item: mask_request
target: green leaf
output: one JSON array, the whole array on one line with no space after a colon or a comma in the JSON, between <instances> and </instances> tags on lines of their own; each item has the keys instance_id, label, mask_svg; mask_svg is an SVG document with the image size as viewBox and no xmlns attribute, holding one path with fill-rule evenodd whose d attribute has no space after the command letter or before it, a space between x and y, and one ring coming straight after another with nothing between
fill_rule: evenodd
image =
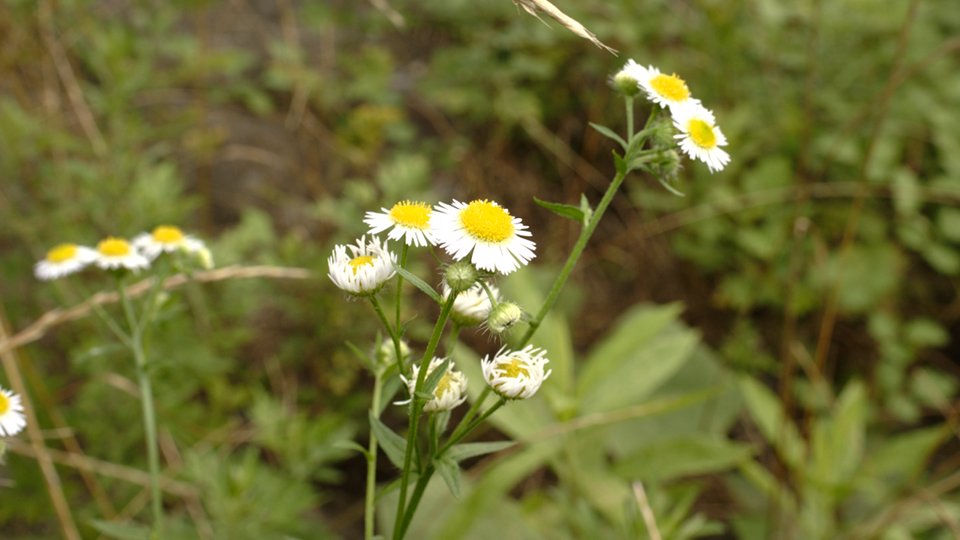
<instances>
[{"instance_id":1,"label":"green leaf","mask_svg":"<svg viewBox=\"0 0 960 540\"><path fill-rule=\"evenodd\" d=\"M581 194L580 201L580 210L583 215L583 222L585 223L590 220L592 216L594 211L589 202L585 194Z\"/></svg>"},{"instance_id":2,"label":"green leaf","mask_svg":"<svg viewBox=\"0 0 960 540\"><path fill-rule=\"evenodd\" d=\"M938 211L936 222L944 239L953 242L960 242L960 209L945 207Z\"/></svg>"},{"instance_id":3,"label":"green leaf","mask_svg":"<svg viewBox=\"0 0 960 540\"><path fill-rule=\"evenodd\" d=\"M439 304L444 301L441 297L431 286L421 279L407 270L399 266L395 266L395 270L405 279L430 297L435 302Z\"/></svg>"},{"instance_id":4,"label":"green leaf","mask_svg":"<svg viewBox=\"0 0 960 540\"><path fill-rule=\"evenodd\" d=\"M605 126L591 122L588 124L597 131L603 135L617 142L625 151L628 145L625 140L616 133L610 129Z\"/></svg>"},{"instance_id":5,"label":"green leaf","mask_svg":"<svg viewBox=\"0 0 960 540\"><path fill-rule=\"evenodd\" d=\"M513 446L517 443L513 441L496 441L494 442L480 442L459 444L452 447L445 453L446 457L455 462L459 462L469 458L497 452Z\"/></svg>"},{"instance_id":6,"label":"green leaf","mask_svg":"<svg viewBox=\"0 0 960 540\"><path fill-rule=\"evenodd\" d=\"M406 440L388 427L378 418L371 414L369 416L373 432L377 436L380 446L391 462L399 469L403 468Z\"/></svg>"},{"instance_id":7,"label":"green leaf","mask_svg":"<svg viewBox=\"0 0 960 540\"><path fill-rule=\"evenodd\" d=\"M102 520L91 520L90 525L100 533L110 538L117 540L149 540L151 532L149 528L145 526L127 523L120 523Z\"/></svg>"},{"instance_id":8,"label":"green leaf","mask_svg":"<svg viewBox=\"0 0 960 540\"><path fill-rule=\"evenodd\" d=\"M614 150L612 153L614 161L615 168L618 174L627 174L628 170L628 165L626 161Z\"/></svg>"},{"instance_id":9,"label":"green leaf","mask_svg":"<svg viewBox=\"0 0 960 540\"><path fill-rule=\"evenodd\" d=\"M534 197L535 203L544 208L549 210L555 214L560 216L566 218L582 223L584 222L585 216L581 208L567 204L550 202Z\"/></svg>"},{"instance_id":10,"label":"green leaf","mask_svg":"<svg viewBox=\"0 0 960 540\"><path fill-rule=\"evenodd\" d=\"M695 435L687 435L655 443L642 448L615 465L615 471L628 479L655 480L669 480L686 475L716 473L734 467L751 457L752 451L749 446L717 438L707 438Z\"/></svg>"},{"instance_id":11,"label":"green leaf","mask_svg":"<svg viewBox=\"0 0 960 540\"><path fill-rule=\"evenodd\" d=\"M853 477L862 461L866 428L867 399L865 386L860 382L855 380L847 385L838 399L829 418L821 419L814 424L811 436L812 458L811 468L819 483L839 488L844 487Z\"/></svg>"},{"instance_id":12,"label":"green leaf","mask_svg":"<svg viewBox=\"0 0 960 540\"><path fill-rule=\"evenodd\" d=\"M793 422L785 417L779 398L759 382L746 376L740 379L740 387L748 410L755 423L768 442L778 453L790 467L796 470L801 466L805 452L805 444Z\"/></svg>"},{"instance_id":13,"label":"green leaf","mask_svg":"<svg viewBox=\"0 0 960 540\"><path fill-rule=\"evenodd\" d=\"M895 172L892 179L892 191L895 209L899 215L909 215L917 212L920 206L921 200L921 196L919 183L914 173L908 169L904 168Z\"/></svg>"},{"instance_id":14,"label":"green leaf","mask_svg":"<svg viewBox=\"0 0 960 540\"><path fill-rule=\"evenodd\" d=\"M369 457L369 453L367 449L362 446L354 441L343 440L335 442L332 446L336 448L348 450L354 450L358 452L367 457Z\"/></svg>"},{"instance_id":15,"label":"green leaf","mask_svg":"<svg viewBox=\"0 0 960 540\"><path fill-rule=\"evenodd\" d=\"M426 378L418 393L419 397L428 401L434 399L434 391L442 378L447 372L450 366L451 360L450 358L446 358L441 364L427 374ZM429 362L426 368L429 369ZM420 369L424 369L423 365Z\"/></svg>"},{"instance_id":16,"label":"green leaf","mask_svg":"<svg viewBox=\"0 0 960 540\"><path fill-rule=\"evenodd\" d=\"M459 467L455 461L446 456L442 456L434 461L434 465L450 491L455 498L459 498L461 494L461 472Z\"/></svg>"}]
</instances>

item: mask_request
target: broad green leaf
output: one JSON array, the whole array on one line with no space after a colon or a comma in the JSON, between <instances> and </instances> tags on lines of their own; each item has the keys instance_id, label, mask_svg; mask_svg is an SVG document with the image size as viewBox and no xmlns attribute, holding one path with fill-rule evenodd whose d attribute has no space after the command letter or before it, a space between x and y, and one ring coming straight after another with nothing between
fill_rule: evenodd
<instances>
[{"instance_id":1,"label":"broad green leaf","mask_svg":"<svg viewBox=\"0 0 960 540\"><path fill-rule=\"evenodd\" d=\"M854 381L847 385L838 399L829 417L820 419L814 424L811 437L811 446L812 454L810 474L815 476L818 485L827 485L837 488L843 487L855 474L862 461L866 424L867 402L866 389L860 381Z\"/></svg>"},{"instance_id":2,"label":"broad green leaf","mask_svg":"<svg viewBox=\"0 0 960 540\"><path fill-rule=\"evenodd\" d=\"M439 304L443 302L443 300L439 294L428 284L416 275L401 267L395 265L395 270L406 280L412 284L417 288L429 296L435 302Z\"/></svg>"},{"instance_id":3,"label":"broad green leaf","mask_svg":"<svg viewBox=\"0 0 960 540\"><path fill-rule=\"evenodd\" d=\"M102 520L92 520L88 523L95 529L109 538L117 540L149 540L151 533L150 528L145 526L127 523L120 523Z\"/></svg>"},{"instance_id":4,"label":"broad green leaf","mask_svg":"<svg viewBox=\"0 0 960 540\"><path fill-rule=\"evenodd\" d=\"M371 414L369 417L371 423L371 427L379 442L380 446L389 459L397 468L402 469L404 461L404 456L406 445L406 440L381 422L380 419Z\"/></svg>"},{"instance_id":5,"label":"broad green leaf","mask_svg":"<svg viewBox=\"0 0 960 540\"><path fill-rule=\"evenodd\" d=\"M447 456L442 456L434 461L434 465L437 471L447 486L451 494L456 498L460 498L461 492L461 472L458 463Z\"/></svg>"},{"instance_id":6,"label":"broad green leaf","mask_svg":"<svg viewBox=\"0 0 960 540\"><path fill-rule=\"evenodd\" d=\"M570 219L579 223L583 223L585 216L581 208L572 205L561 203L557 203L545 201L535 197L534 198L535 203L559 216Z\"/></svg>"},{"instance_id":7,"label":"broad green leaf","mask_svg":"<svg viewBox=\"0 0 960 540\"><path fill-rule=\"evenodd\" d=\"M944 239L956 243L960 243L960 209L949 207L943 207L938 212L936 222Z\"/></svg>"},{"instance_id":8,"label":"broad green leaf","mask_svg":"<svg viewBox=\"0 0 960 540\"><path fill-rule=\"evenodd\" d=\"M902 486L914 481L917 476L921 474L925 463L940 444L942 444L950 432L944 424L932 427L912 430L904 433L889 436L871 446L871 451L866 454L860 481L873 483L881 495L893 495Z\"/></svg>"},{"instance_id":9,"label":"broad green leaf","mask_svg":"<svg viewBox=\"0 0 960 540\"><path fill-rule=\"evenodd\" d=\"M892 183L892 187L894 206L898 214L903 215L907 215L915 213L919 208L921 200L920 186L915 174L910 169L902 168L893 173Z\"/></svg>"},{"instance_id":10,"label":"broad green leaf","mask_svg":"<svg viewBox=\"0 0 960 540\"><path fill-rule=\"evenodd\" d=\"M497 441L493 442L484 442L464 443L453 446L446 452L446 456L454 462L459 462L466 459L491 453L495 453L515 445L516 443L512 441Z\"/></svg>"},{"instance_id":11,"label":"broad green leaf","mask_svg":"<svg viewBox=\"0 0 960 540\"><path fill-rule=\"evenodd\" d=\"M597 131L603 135L617 142L621 147L621 148L626 149L627 145L626 141L615 132L609 128L605 126L591 122L588 124Z\"/></svg>"},{"instance_id":12,"label":"broad green leaf","mask_svg":"<svg viewBox=\"0 0 960 540\"><path fill-rule=\"evenodd\" d=\"M631 480L670 480L682 476L720 472L734 467L751 457L752 451L748 445L729 441L725 439L688 435L658 442L644 447L615 465L615 471L620 475Z\"/></svg>"},{"instance_id":13,"label":"broad green leaf","mask_svg":"<svg viewBox=\"0 0 960 540\"><path fill-rule=\"evenodd\" d=\"M740 387L748 410L754 422L770 444L791 468L795 470L801 467L805 453L805 444L792 420L785 417L779 398L759 382L751 378L745 376L740 378Z\"/></svg>"}]
</instances>

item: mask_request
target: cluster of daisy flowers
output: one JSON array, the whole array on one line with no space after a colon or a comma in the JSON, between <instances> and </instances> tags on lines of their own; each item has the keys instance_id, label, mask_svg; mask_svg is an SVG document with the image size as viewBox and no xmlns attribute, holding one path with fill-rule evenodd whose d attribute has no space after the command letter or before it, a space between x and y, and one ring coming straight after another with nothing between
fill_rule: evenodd
<instances>
[{"instance_id":1,"label":"cluster of daisy flowers","mask_svg":"<svg viewBox=\"0 0 960 540\"><path fill-rule=\"evenodd\" d=\"M336 245L328 261L328 276L337 287L356 297L373 297L397 274L398 256L389 248L388 241L400 241L407 247L440 248L456 262L446 267L439 297L444 303L455 293L450 316L459 328L482 325L493 334L500 334L522 319L524 312L517 304L502 299L499 289L487 280L496 275L505 276L528 264L535 256L536 246L526 225L497 202L482 199L465 202L440 203L432 207L425 202L403 201L377 212L367 212L364 219L369 231L354 244ZM548 376L546 353L528 346L521 351L502 349L494 356L483 360L483 375L493 390L506 399L526 399L533 395ZM427 374L446 366L433 392L433 397L423 408L427 411L450 410L466 400L466 377L445 358L435 358L426 365ZM414 365L411 373L401 377L412 396L422 367ZM387 240L382 241L375 235L386 232Z\"/></svg>"},{"instance_id":2,"label":"cluster of daisy flowers","mask_svg":"<svg viewBox=\"0 0 960 540\"><path fill-rule=\"evenodd\" d=\"M68 243L60 244L49 250L43 260L36 263L34 273L38 279L46 281L56 279L79 272L91 265L103 270L124 270L136 273L150 267L153 261L164 254L182 253L195 257L203 268L212 268L212 257L204 242L184 232L176 226L164 225L155 228L150 232L144 232L129 240L111 236L103 239L94 247Z\"/></svg>"},{"instance_id":3,"label":"cluster of daisy flowers","mask_svg":"<svg viewBox=\"0 0 960 540\"><path fill-rule=\"evenodd\" d=\"M622 69L613 76L613 85L626 95L632 97L642 91L650 101L669 111L674 125L678 132L675 136L681 150L692 158L704 162L712 173L721 170L730 162L730 155L721 148L727 144L726 138L717 126L713 112L701 104L700 100L693 97L685 81L675 74L668 75L660 72L658 68L651 66L644 67L630 59Z\"/></svg>"},{"instance_id":4,"label":"cluster of daisy flowers","mask_svg":"<svg viewBox=\"0 0 960 540\"><path fill-rule=\"evenodd\" d=\"M0 437L8 437L13 436L20 432L26 425L25 415L20 396L10 391L0 387Z\"/></svg>"}]
</instances>

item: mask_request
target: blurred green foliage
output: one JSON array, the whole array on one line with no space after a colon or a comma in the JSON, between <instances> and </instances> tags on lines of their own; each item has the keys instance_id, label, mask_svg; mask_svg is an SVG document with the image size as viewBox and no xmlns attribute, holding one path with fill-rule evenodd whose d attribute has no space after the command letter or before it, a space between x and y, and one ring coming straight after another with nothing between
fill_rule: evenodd
<instances>
[{"instance_id":1,"label":"blurred green foliage","mask_svg":"<svg viewBox=\"0 0 960 540\"><path fill-rule=\"evenodd\" d=\"M496 198L531 223L545 268L563 258L573 239L568 224L533 204L532 196L573 204L598 197L613 170L608 142L587 127L588 120L616 127L622 108L605 81L629 57L680 74L717 115L734 160L721 175L689 162L679 184L688 197L675 198L649 179L634 177L597 233L562 313L537 338L550 352L554 371L540 399L493 416L496 432L520 439L552 426L659 403L722 383L724 397L561 434L468 469L463 499L454 505L439 480L423 503L444 506L437 522L413 525L467 539L504 526L516 538L645 538L648 533L632 484L642 480L663 538L687 538L718 530L747 539L785 531L795 538L946 538L960 520L955 461L960 252L960 62L956 53L960 13L950 0L892 3L887 0L555 2L623 54L615 59L553 23L541 24L508 2L392 1L406 25L397 27L370 2L8 1L0 5L0 282L1 313L15 331L57 306L72 305L110 284L91 276L49 284L36 283L30 270L46 249L63 240L91 244L106 234L129 235L170 222L208 239L219 264L268 264L306 267L317 277L308 281L232 280L172 292L150 340L167 474L196 487L199 506L170 493L165 501L179 538L355 537L360 523L363 461L337 444L364 434L370 382L344 341L368 347L376 323L361 303L347 303L323 279L330 245L362 234L361 214L402 199ZM41 341L16 350L50 447L63 449L71 437L92 458L143 469L143 437L130 384L132 365L92 318L53 328ZM60 538L40 471L30 458L10 452L3 473L0 530L4 538ZM124 477L62 467L64 490L85 537L96 538L93 521L139 516L138 485ZM533 311L541 275L511 292ZM421 317L408 330L415 343L429 330ZM464 345L457 352L464 371L477 354ZM626 309L639 300L663 304Z\"/></svg>"}]
</instances>

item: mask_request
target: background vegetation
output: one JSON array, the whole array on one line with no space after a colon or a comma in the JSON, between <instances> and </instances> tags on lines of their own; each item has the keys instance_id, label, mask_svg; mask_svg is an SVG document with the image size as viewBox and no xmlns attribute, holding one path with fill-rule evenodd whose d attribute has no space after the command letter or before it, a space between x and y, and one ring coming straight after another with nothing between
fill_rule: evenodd
<instances>
[{"instance_id":1,"label":"background vegetation","mask_svg":"<svg viewBox=\"0 0 960 540\"><path fill-rule=\"evenodd\" d=\"M376 322L362 303L346 303L324 277L329 249L362 233L361 213L404 199L495 198L531 224L539 249L537 263L508 285L530 310L576 236L574 225L532 204L533 196L575 204L582 193L595 202L613 172L609 141L587 127L590 121L616 126L622 106L606 79L629 58L680 74L716 113L734 161L717 176L691 162L680 175L686 198L673 197L650 178L631 177L595 236L558 313L539 335L557 367L537 400L497 414L485 438L516 437L523 445L470 466L461 498L454 503L440 482L428 493L411 538L505 538L653 538L645 513L654 515L661 538L948 538L960 536L960 489L957 392L960 343L960 12L952 0L565 1L561 7L622 53L617 59L554 24L542 24L507 1L432 0L379 2L6 0L0 7L0 314L8 336L54 307L77 304L86 294L66 282L40 284L31 267L55 242L93 243L105 234L131 235L161 223L177 223L209 240L218 264L266 264L307 268L314 276L305 280L231 280L189 288L170 297L152 340L164 466L171 483L165 501L178 538L356 538L361 530L363 459L339 443L365 437L370 380L345 342L370 348ZM81 536L99 538L90 521L135 518L144 513L143 436L131 384L132 364L91 318L55 327L3 365L20 367ZM64 533L26 433L0 468L0 537L18 539L61 538ZM466 370L490 345L468 334L456 355ZM91 275L78 280L86 291L105 287ZM427 332L413 324L414 343Z\"/></svg>"}]
</instances>

